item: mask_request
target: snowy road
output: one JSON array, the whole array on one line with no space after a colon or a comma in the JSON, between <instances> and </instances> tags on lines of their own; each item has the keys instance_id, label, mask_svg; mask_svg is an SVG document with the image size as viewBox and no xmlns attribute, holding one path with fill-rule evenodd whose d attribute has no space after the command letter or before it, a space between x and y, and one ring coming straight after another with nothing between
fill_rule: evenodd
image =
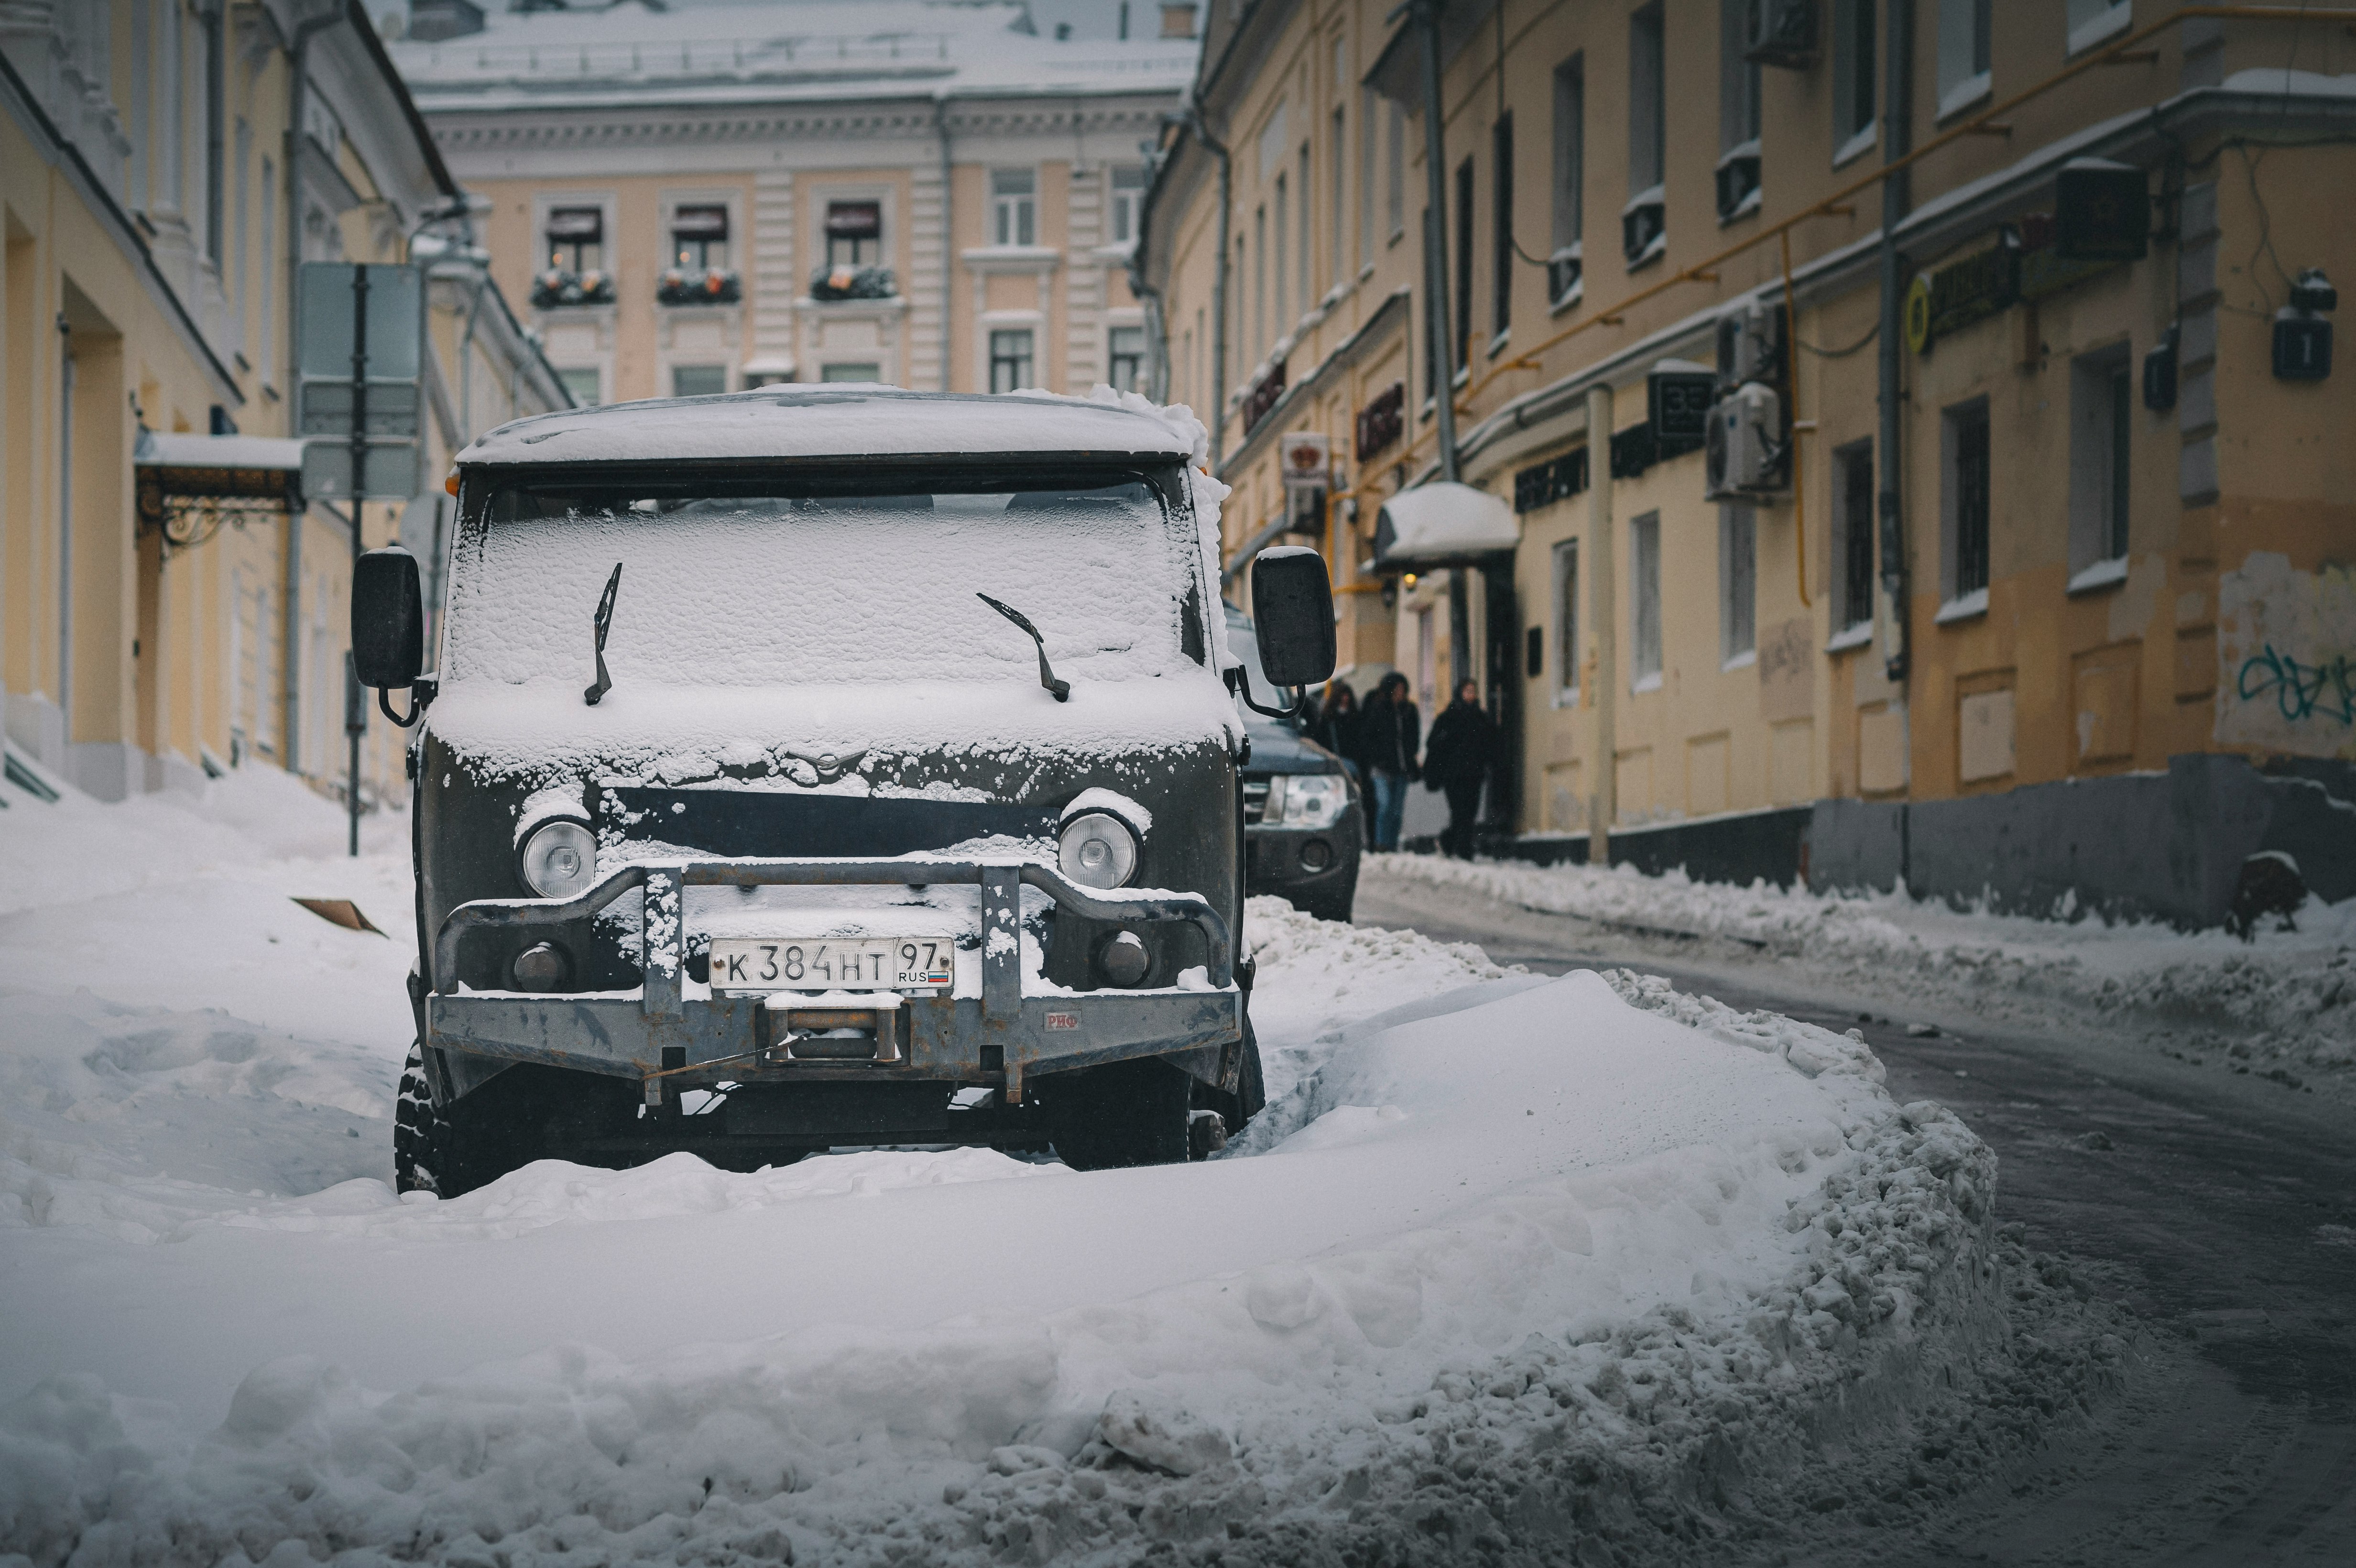
<instances>
[{"instance_id":1,"label":"snowy road","mask_svg":"<svg viewBox=\"0 0 2356 1568\"><path fill-rule=\"evenodd\" d=\"M1726 940L1668 938L1512 906L1477 892L1376 876L1361 884L1358 922L1481 944L1494 960L1545 973L1622 964L1740 1008L1767 1008L1832 1028L1860 1027L1901 1101L1935 1095L1962 1114L1999 1154L2005 1217L2026 1223L2030 1244L2067 1255L2103 1294L2127 1304L2153 1330L2142 1371L2088 1435L1893 1527L1853 1524L1828 1531L1816 1547L1826 1561L1890 1561L1890 1529L1903 1528L1909 1562L2348 1563L2356 1554L2356 1150L2342 1105L2265 1079L2155 1052L2136 1032L2052 1004L2041 1026L2016 1005L1996 1018L1897 981L1879 987Z\"/></svg>"}]
</instances>

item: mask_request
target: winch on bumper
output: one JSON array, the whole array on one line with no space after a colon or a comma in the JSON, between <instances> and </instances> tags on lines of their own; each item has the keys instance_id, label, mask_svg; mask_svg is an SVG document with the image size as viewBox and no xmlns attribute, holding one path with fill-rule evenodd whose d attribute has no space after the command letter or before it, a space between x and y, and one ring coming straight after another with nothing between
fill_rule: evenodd
<instances>
[{"instance_id":1,"label":"winch on bumper","mask_svg":"<svg viewBox=\"0 0 2356 1568\"><path fill-rule=\"evenodd\" d=\"M1176 1057L1196 1075L1231 1088L1240 1056L1244 1000L1234 978L1230 933L1223 918L1203 897L1178 893L1107 895L1081 888L1043 864L909 859L688 860L624 867L573 900L482 900L451 911L434 939L434 976L457 976L461 945L475 933L561 926L591 918L636 887L643 895L644 983L634 991L569 994L428 990L420 1000L425 1046L646 1081L652 1100L665 1083L930 1080L1001 1086L1008 1103L1021 1100L1024 1076L1145 1056ZM719 995L687 974L683 889L692 886L895 886L978 884L981 921L980 995L873 993L858 996ZM1059 909L1087 919L1141 924L1191 923L1204 933L1207 987L1025 994L1021 968L1021 887L1046 892ZM786 1027L794 1008L875 1015L874 1049L867 1055L797 1055Z\"/></svg>"}]
</instances>

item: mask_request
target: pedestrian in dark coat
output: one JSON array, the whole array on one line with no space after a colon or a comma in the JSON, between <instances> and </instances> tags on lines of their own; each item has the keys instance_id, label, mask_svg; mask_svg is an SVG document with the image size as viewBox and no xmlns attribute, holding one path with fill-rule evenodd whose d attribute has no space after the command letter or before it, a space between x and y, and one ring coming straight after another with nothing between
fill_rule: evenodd
<instances>
[{"instance_id":1,"label":"pedestrian in dark coat","mask_svg":"<svg viewBox=\"0 0 2356 1568\"><path fill-rule=\"evenodd\" d=\"M1380 852L1398 848L1407 792L1418 772L1421 735L1419 709L1408 695L1408 682L1404 675L1395 671L1387 675L1361 710L1356 728L1356 757L1374 803L1373 847Z\"/></svg>"},{"instance_id":2,"label":"pedestrian in dark coat","mask_svg":"<svg viewBox=\"0 0 2356 1568\"><path fill-rule=\"evenodd\" d=\"M1308 726L1309 738L1343 759L1353 774L1358 771L1355 758L1357 742L1357 728L1360 716L1354 690L1344 682L1335 681L1328 684L1315 717Z\"/></svg>"},{"instance_id":3,"label":"pedestrian in dark coat","mask_svg":"<svg viewBox=\"0 0 2356 1568\"><path fill-rule=\"evenodd\" d=\"M1424 778L1428 789L1447 794L1451 825L1440 839L1443 852L1455 858L1472 858L1482 792L1497 752L1497 726L1480 704L1477 684L1469 679L1460 683L1452 702L1434 721L1427 747Z\"/></svg>"}]
</instances>

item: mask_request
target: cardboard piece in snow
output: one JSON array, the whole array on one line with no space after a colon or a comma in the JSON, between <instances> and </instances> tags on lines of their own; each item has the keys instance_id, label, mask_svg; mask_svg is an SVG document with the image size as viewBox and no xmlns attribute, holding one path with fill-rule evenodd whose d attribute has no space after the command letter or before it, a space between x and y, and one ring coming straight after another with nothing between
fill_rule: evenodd
<instances>
[{"instance_id":1,"label":"cardboard piece in snow","mask_svg":"<svg viewBox=\"0 0 2356 1568\"><path fill-rule=\"evenodd\" d=\"M292 901L331 923L350 931L373 933L381 936L386 934L367 919L352 901L341 899L318 899L296 897Z\"/></svg>"}]
</instances>

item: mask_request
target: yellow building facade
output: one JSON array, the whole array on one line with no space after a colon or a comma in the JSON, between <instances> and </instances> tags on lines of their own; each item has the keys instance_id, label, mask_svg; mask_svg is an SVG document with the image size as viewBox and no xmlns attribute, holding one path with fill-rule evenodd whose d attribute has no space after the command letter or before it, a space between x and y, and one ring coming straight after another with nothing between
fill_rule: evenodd
<instances>
[{"instance_id":1,"label":"yellow building facade","mask_svg":"<svg viewBox=\"0 0 2356 1568\"><path fill-rule=\"evenodd\" d=\"M1764 8L1796 31L1761 37L1746 4L1451 4L1438 12L1440 202L1434 203L1421 14L1352 3L1214 5L1200 77L1155 173L1138 269L1163 314L1168 395L1218 413L1233 556L1290 532L1325 548L1344 594L1343 652L1357 680L1395 666L1432 698L1471 675L1515 743L1490 802L1513 834L1576 836L1847 799L1906 805L2169 769L2171 758L2237 756L2278 775L2356 761L2349 456L2332 435L2356 411L2349 371L2321 365L2351 218L2310 195L2346 184L2356 48L2339 24L2263 11L2183 18L2146 2L2012 7L1963 0L1865 0ZM1515 509L1513 554L1452 563L1472 590L1451 595L1448 571L1381 570L1375 526L1385 496L1442 478L1424 214L1437 210L1459 478ZM1654 379L1697 374L1751 458L1653 423ZM1296 435L1323 436L1333 455L1324 490L1284 497L1278 464Z\"/></svg>"},{"instance_id":2,"label":"yellow building facade","mask_svg":"<svg viewBox=\"0 0 2356 1568\"><path fill-rule=\"evenodd\" d=\"M0 666L9 744L27 760L103 799L183 786L252 761L289 767L336 791L348 777L343 662L352 537L348 506L182 507L155 483L157 453L282 485L290 448L296 269L305 261L427 261L430 347L421 490L476 429L563 401L561 386L466 248L438 236L411 251L433 215L463 213L459 191L424 138L365 14L354 5L205 5L169 0L12 5L0 26L0 210L6 230L0 271ZM370 545L431 529L431 500L366 505L362 535ZM367 740L362 801L402 788L399 738L379 720Z\"/></svg>"}]
</instances>

